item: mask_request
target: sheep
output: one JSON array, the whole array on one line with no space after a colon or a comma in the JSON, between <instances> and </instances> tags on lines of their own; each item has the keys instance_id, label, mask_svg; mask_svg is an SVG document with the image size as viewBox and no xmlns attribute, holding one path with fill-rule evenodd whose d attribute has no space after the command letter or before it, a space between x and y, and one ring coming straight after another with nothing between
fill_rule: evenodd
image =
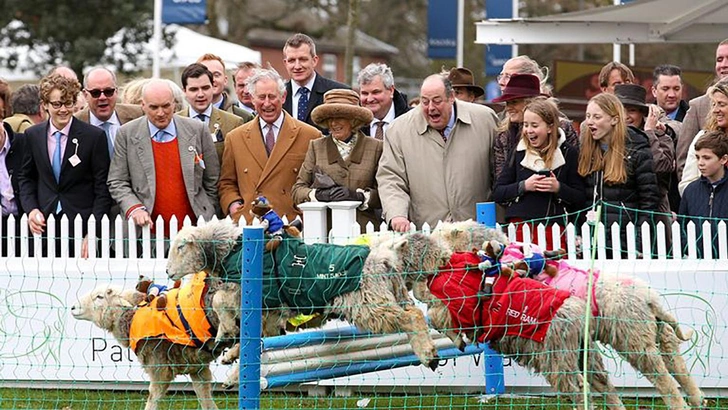
<instances>
[{"instance_id":1,"label":"sheep","mask_svg":"<svg viewBox=\"0 0 728 410\"><path fill-rule=\"evenodd\" d=\"M417 308L409 297L407 282L418 276L432 272L449 259L450 253L449 249L428 236L417 232L382 242L371 248L363 263L362 271L356 289L340 294L327 302L321 313L323 319L334 317L344 318L360 329L376 333L406 332L413 349L423 365L435 370L438 363L438 352L429 334L427 323L421 310ZM223 267L239 240L240 231L228 221L213 221L203 226L183 228L176 236L170 248L167 271L170 278L178 279L198 270L207 272L216 277L223 277L227 274ZM263 327L263 336L273 336L281 334L286 320L294 315L299 307L283 304L279 306L264 306ZM237 334L237 311L216 311L222 322L217 337L222 341L231 334ZM342 248L335 245L312 245L315 250L306 250L312 255L319 251L327 258L330 251ZM294 246L309 246L294 242ZM345 249L363 248L359 246ZM273 252L281 252L280 247ZM310 260L304 265L309 266Z\"/></svg>"},{"instance_id":2,"label":"sheep","mask_svg":"<svg viewBox=\"0 0 728 410\"><path fill-rule=\"evenodd\" d=\"M164 396L170 384L177 375L186 374L190 376L194 390L202 409L218 409L212 397L212 375L209 365L227 346L216 343L213 338L198 347L174 343L166 339L149 337L137 340L129 337L132 328L137 326L146 327L147 323L134 322L135 315L142 309L157 309L154 303L140 308L136 304L144 299L145 295L135 291L126 291L114 285L100 285L79 299L71 308L72 316L78 320L90 321L96 326L109 332L125 347L136 347L135 354L150 379L149 394L144 410L157 410L159 400ZM208 307L218 293L214 282L203 295L203 304ZM209 311L207 315L212 328L218 326L217 317Z\"/></svg>"},{"instance_id":3,"label":"sheep","mask_svg":"<svg viewBox=\"0 0 728 410\"><path fill-rule=\"evenodd\" d=\"M494 294L487 300L480 298L481 281L480 272L471 268L478 263L478 257L471 252L463 253L454 253L450 262L427 281L433 298L425 301L431 326L441 332L451 328L458 334L464 334L472 341L479 343L490 342L490 346L496 351L512 357L521 365L542 375L553 388L573 401L578 409L583 406L582 386L585 382L580 370L584 354L587 358L588 382L594 391L606 394L606 400L610 408L620 409L624 408L609 378L599 353L593 347L585 352L582 346L585 329L585 302L581 299L570 296L568 292L551 288L531 279L499 276L494 284Z\"/></svg>"},{"instance_id":4,"label":"sheep","mask_svg":"<svg viewBox=\"0 0 728 410\"><path fill-rule=\"evenodd\" d=\"M652 382L670 409L682 409L687 406L678 388L678 383L687 395L690 405L700 407L704 400L704 395L691 376L679 348L680 343L691 338L692 330L683 331L674 315L666 310L660 300L660 295L639 278L602 272L594 283L594 303L598 306L597 329L594 335L595 340L612 347L619 355ZM442 226L438 236L451 244L454 250L468 251L459 245L462 241L461 227L446 226ZM486 238L493 233L483 226L471 225L468 231L468 237L477 238ZM449 330L447 334L460 348L464 347L464 342L456 337L453 340L453 331ZM420 291L414 295L420 300L432 299L426 291ZM560 273L565 270L562 265L569 265L562 261L559 269ZM545 280L548 275L540 275L536 279ZM555 280L552 284L572 282ZM420 289L426 286L421 283L415 286ZM503 243L506 247L511 242L507 241ZM583 290L576 294L586 294Z\"/></svg>"}]
</instances>

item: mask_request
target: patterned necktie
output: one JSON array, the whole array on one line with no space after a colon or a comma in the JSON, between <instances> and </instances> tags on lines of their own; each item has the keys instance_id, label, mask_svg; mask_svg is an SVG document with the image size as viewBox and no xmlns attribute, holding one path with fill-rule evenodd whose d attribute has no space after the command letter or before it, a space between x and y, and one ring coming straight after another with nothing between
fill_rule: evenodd
<instances>
[{"instance_id":1,"label":"patterned necktie","mask_svg":"<svg viewBox=\"0 0 728 410\"><path fill-rule=\"evenodd\" d=\"M61 139L63 134L59 131L57 131L53 134L56 140L55 149L52 162L52 168L55 179L58 184L60 179L61 163L62 154L61 151ZM62 208L60 199L59 197L58 203L56 209L56 213L60 213Z\"/></svg>"},{"instance_id":2,"label":"patterned necktie","mask_svg":"<svg viewBox=\"0 0 728 410\"><path fill-rule=\"evenodd\" d=\"M305 87L301 87L299 90L299 94L300 94L298 102L297 115L298 120L305 121L308 105L309 97L308 99L309 90Z\"/></svg>"},{"instance_id":3,"label":"patterned necktie","mask_svg":"<svg viewBox=\"0 0 728 410\"><path fill-rule=\"evenodd\" d=\"M265 139L266 150L268 154L269 157L275 145L275 138L272 124L267 124L268 130L266 134Z\"/></svg>"},{"instance_id":4,"label":"patterned necktie","mask_svg":"<svg viewBox=\"0 0 728 410\"><path fill-rule=\"evenodd\" d=\"M114 143L113 139L111 135L111 123L107 121L102 124L102 126L106 135L107 139L108 149L110 158L113 158L114 148L113 142Z\"/></svg>"},{"instance_id":5,"label":"patterned necktie","mask_svg":"<svg viewBox=\"0 0 728 410\"><path fill-rule=\"evenodd\" d=\"M375 138L379 140L383 140L383 132L384 134L383 126L387 123L383 121L379 121L375 123L375 124L377 128L375 132Z\"/></svg>"},{"instance_id":6,"label":"patterned necktie","mask_svg":"<svg viewBox=\"0 0 728 410\"><path fill-rule=\"evenodd\" d=\"M445 128L441 130L437 130L439 134L440 134L442 138L445 143L447 142L446 130Z\"/></svg>"}]
</instances>

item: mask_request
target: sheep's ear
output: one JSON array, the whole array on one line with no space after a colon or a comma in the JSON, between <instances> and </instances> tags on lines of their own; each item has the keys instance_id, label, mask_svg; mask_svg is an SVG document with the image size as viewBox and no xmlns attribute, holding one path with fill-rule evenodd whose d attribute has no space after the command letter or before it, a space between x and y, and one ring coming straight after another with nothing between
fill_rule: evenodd
<instances>
[{"instance_id":1,"label":"sheep's ear","mask_svg":"<svg viewBox=\"0 0 728 410\"><path fill-rule=\"evenodd\" d=\"M106 296L109 296L113 295L114 291L115 290L111 288L107 288L105 294L106 292Z\"/></svg>"},{"instance_id":2,"label":"sheep's ear","mask_svg":"<svg viewBox=\"0 0 728 410\"><path fill-rule=\"evenodd\" d=\"M392 249L399 253L405 250L408 244L408 237L406 236L402 236L404 237L399 238L394 241L392 245Z\"/></svg>"}]
</instances>

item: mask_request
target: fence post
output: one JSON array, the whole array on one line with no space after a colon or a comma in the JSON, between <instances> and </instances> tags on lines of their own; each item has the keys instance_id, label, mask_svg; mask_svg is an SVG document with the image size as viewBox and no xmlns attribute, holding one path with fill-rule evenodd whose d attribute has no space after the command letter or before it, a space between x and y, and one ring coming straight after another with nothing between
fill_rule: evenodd
<instances>
[{"instance_id":1,"label":"fence post","mask_svg":"<svg viewBox=\"0 0 728 410\"><path fill-rule=\"evenodd\" d=\"M260 395L261 385L260 381L262 316L262 287L263 265L263 229L259 226L245 227L243 229L243 236L242 240L243 250L241 284L240 352L239 365L239 410L260 410Z\"/></svg>"},{"instance_id":2,"label":"fence post","mask_svg":"<svg viewBox=\"0 0 728 410\"><path fill-rule=\"evenodd\" d=\"M486 394L504 394L505 390L503 358L500 354L492 350L486 345L483 352L484 364ZM495 202L476 203L476 217L478 222L490 228L495 228L496 224Z\"/></svg>"},{"instance_id":3,"label":"fence post","mask_svg":"<svg viewBox=\"0 0 728 410\"><path fill-rule=\"evenodd\" d=\"M328 238L327 215L328 209L326 203L318 202L306 202L298 205L298 208L303 212L303 218L306 222L303 228L303 236L305 244L322 243L326 243Z\"/></svg>"},{"instance_id":4,"label":"fence post","mask_svg":"<svg viewBox=\"0 0 728 410\"><path fill-rule=\"evenodd\" d=\"M332 235L331 243L342 245L347 243L351 235L352 229L352 225L356 223L356 208L362 204L358 201L341 201L339 202L330 202L326 204L331 209L332 223L331 231Z\"/></svg>"}]
</instances>

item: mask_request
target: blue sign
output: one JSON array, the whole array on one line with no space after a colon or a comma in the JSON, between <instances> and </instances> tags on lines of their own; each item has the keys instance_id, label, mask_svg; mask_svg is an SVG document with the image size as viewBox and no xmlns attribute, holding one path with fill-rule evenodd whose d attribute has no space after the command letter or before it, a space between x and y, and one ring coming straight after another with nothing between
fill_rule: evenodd
<instances>
[{"instance_id":1,"label":"blue sign","mask_svg":"<svg viewBox=\"0 0 728 410\"><path fill-rule=\"evenodd\" d=\"M206 4L206 0L163 0L162 11L162 23L167 24L205 24L207 20Z\"/></svg>"},{"instance_id":2,"label":"blue sign","mask_svg":"<svg viewBox=\"0 0 728 410\"><path fill-rule=\"evenodd\" d=\"M512 57L512 47L509 45L488 45L486 50L485 61L485 72L487 76L497 76L501 70L506 61ZM513 14L512 1L494 0L486 0L486 18L490 19L499 18L512 18Z\"/></svg>"},{"instance_id":3,"label":"blue sign","mask_svg":"<svg viewBox=\"0 0 728 410\"><path fill-rule=\"evenodd\" d=\"M457 2L450 0L428 0L428 58L435 59L455 59L457 52Z\"/></svg>"}]
</instances>

